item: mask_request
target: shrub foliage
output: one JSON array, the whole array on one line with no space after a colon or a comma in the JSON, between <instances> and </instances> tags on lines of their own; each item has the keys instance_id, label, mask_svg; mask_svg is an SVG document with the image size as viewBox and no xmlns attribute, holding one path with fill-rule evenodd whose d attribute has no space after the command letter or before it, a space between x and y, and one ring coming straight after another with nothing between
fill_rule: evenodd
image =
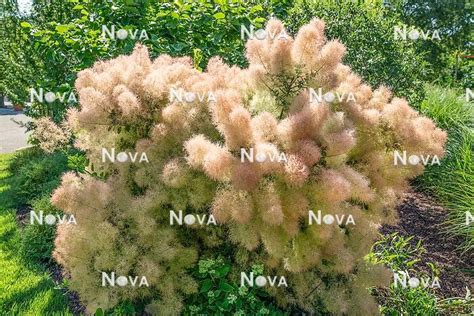
<instances>
[{"instance_id":1,"label":"shrub foliage","mask_svg":"<svg viewBox=\"0 0 474 316\"><path fill-rule=\"evenodd\" d=\"M182 309L181 295L197 292L197 285L187 271L200 251L230 242L234 245L236 263L244 269L256 262L263 262L269 274L286 277L288 286L269 288L268 292L282 308L294 304L303 310L314 311L321 302L326 312L372 314L378 307L364 288L385 283L388 275L381 267L367 265L363 259L377 235L378 225L396 221L395 205L399 194L406 189L409 179L422 173L423 165L393 166L393 150L406 151L410 154L442 156L446 135L430 120L412 109L404 99L393 97L386 87L372 88L342 62L346 48L337 40L328 41L324 34L324 22L317 19L302 27L294 38L287 35L280 20L268 21L265 39L253 38L245 44L249 68L229 67L218 57L210 59L205 73L195 69L190 58L173 58L164 54L151 61L147 49L138 45L131 55L96 63L92 68L81 71L76 82L82 108L69 110L68 122L76 137L76 146L85 152L94 169L108 175L104 181L90 175L67 173L52 198L55 206L76 217L78 225L59 225L54 255L70 275L72 288L78 291L90 311L98 307L110 307L122 300L137 299L149 301L148 312L158 314L174 314ZM138 289L102 287L100 275L103 271L147 277L151 286ZM213 215L219 227L201 227L196 223L189 229L170 225L170 210ZM138 155L137 161L112 162L102 159L103 149ZM344 221L321 225L309 223L309 210L326 215L344 216ZM254 153L254 163L242 158L242 151ZM320 90L327 98L316 97ZM193 238L183 238L184 231ZM146 161L138 161L146 153Z\"/></svg>"},{"instance_id":2,"label":"shrub foliage","mask_svg":"<svg viewBox=\"0 0 474 316\"><path fill-rule=\"evenodd\" d=\"M17 205L22 206L28 204L32 201L45 195L48 195L59 185L61 176L67 169L67 154L63 152L56 152L46 155L40 150L36 148L28 148L18 153L14 158L9 168L12 174L16 175L12 181L12 189L13 197Z\"/></svg>"}]
</instances>

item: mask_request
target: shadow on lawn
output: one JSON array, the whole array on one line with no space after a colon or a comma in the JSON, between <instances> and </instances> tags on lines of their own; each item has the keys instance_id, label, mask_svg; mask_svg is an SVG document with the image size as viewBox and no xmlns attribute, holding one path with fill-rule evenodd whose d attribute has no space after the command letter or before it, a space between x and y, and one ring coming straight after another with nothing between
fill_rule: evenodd
<instances>
[{"instance_id":1,"label":"shadow on lawn","mask_svg":"<svg viewBox=\"0 0 474 316\"><path fill-rule=\"evenodd\" d=\"M65 295L65 290L59 290L50 270L46 266L33 261L22 252L21 235L22 230L18 222L17 215L19 209L23 213L28 212L29 208L19 204L13 189L13 185L16 175L9 170L9 166L15 158L11 153L6 155L0 155L0 247L1 251L0 262L0 269L3 276L0 292L1 296L0 305L0 314L5 313L13 315L49 315L56 313L63 315L71 315Z\"/></svg>"},{"instance_id":2,"label":"shadow on lawn","mask_svg":"<svg viewBox=\"0 0 474 316\"><path fill-rule=\"evenodd\" d=\"M19 305L24 306L28 306L32 304L37 298L38 294L46 290L51 287L51 281L47 279L43 279L32 287L30 287L26 290L21 291L17 291L7 299L2 302L3 308L6 309L14 310L15 307ZM28 270L22 270L17 277L12 283L12 286L18 281L22 278L28 277ZM10 290L10 287L8 287L4 290L6 291Z\"/></svg>"}]
</instances>

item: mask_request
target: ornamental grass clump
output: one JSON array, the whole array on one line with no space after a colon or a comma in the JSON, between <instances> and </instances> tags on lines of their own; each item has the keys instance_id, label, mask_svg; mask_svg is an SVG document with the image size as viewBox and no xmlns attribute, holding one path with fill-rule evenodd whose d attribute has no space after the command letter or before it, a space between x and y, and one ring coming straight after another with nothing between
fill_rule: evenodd
<instances>
[{"instance_id":1,"label":"ornamental grass clump","mask_svg":"<svg viewBox=\"0 0 474 316\"><path fill-rule=\"evenodd\" d=\"M76 85L81 107L69 111L68 122L76 138L75 146L85 151L96 172L102 172L108 176L103 180L87 175L67 173L52 198L55 206L76 218L78 225L59 225L54 255L71 277L71 284L91 312L97 307L111 307L120 300L133 299L150 302L147 311L157 314L174 314L182 309L182 296L196 291L196 285L186 272L200 253L226 243L232 243L235 250L235 269L243 268L256 261L263 262L268 271L287 278L288 287L268 288L281 307L294 305L311 312L320 301L329 312L373 312L377 307L365 289L387 282L387 270L365 264L363 258L368 253L381 224L397 222L395 207L398 196L408 188L408 180L423 172L423 164L394 165L393 151L405 151L412 155L436 155L442 158L446 134L383 86L374 90L342 62L346 48L337 40L328 41L324 34L324 22L317 19L302 27L294 38L288 35L280 21L273 19L267 23L265 39L250 39L246 46L249 68L229 67L218 56L211 59L204 73L194 69L191 58L162 55L152 61L145 47L138 45L131 55L100 62L78 74ZM100 274L104 271L148 277L149 288L102 287ZM212 215L218 224L213 228L191 225L189 229L170 224L170 210Z\"/></svg>"}]
</instances>

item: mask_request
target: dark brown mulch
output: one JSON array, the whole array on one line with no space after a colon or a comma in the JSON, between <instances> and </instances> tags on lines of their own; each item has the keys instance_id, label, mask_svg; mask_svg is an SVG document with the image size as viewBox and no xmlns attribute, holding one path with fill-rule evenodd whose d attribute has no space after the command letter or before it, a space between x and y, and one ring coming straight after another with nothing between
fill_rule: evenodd
<instances>
[{"instance_id":1,"label":"dark brown mulch","mask_svg":"<svg viewBox=\"0 0 474 316\"><path fill-rule=\"evenodd\" d=\"M61 291L68 297L69 307L74 316L87 315L85 308L81 303L78 293L65 288L61 287ZM62 270L60 266L56 264L51 264L48 268L51 274L52 279L58 284L62 283L64 278Z\"/></svg>"},{"instance_id":2,"label":"dark brown mulch","mask_svg":"<svg viewBox=\"0 0 474 316\"><path fill-rule=\"evenodd\" d=\"M16 213L16 219L18 223L20 228L22 228L27 224L30 219L30 214L31 208L26 206L24 207L17 208Z\"/></svg>"},{"instance_id":3,"label":"dark brown mulch","mask_svg":"<svg viewBox=\"0 0 474 316\"><path fill-rule=\"evenodd\" d=\"M466 294L466 286L472 292L474 285L474 253L472 252L463 254L458 248L462 241L460 237L453 236L445 232L445 224L448 213L448 211L434 202L434 200L426 195L415 192L409 192L404 195L404 200L397 208L400 220L398 226L392 226L386 225L381 228L381 233L386 234L397 232L401 235L406 236L414 236L411 242L415 245L420 239L426 252L421 255L422 262L416 266L428 273L429 267L425 264L430 262L435 264L441 272L439 278L440 284L440 288L435 290L436 295L443 298L454 297L464 297Z\"/></svg>"}]
</instances>

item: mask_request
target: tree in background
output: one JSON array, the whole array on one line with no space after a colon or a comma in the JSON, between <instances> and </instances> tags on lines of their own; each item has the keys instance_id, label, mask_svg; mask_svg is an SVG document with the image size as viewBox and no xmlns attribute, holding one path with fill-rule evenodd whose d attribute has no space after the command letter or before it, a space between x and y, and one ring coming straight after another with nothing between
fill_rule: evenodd
<instances>
[{"instance_id":1,"label":"tree in background","mask_svg":"<svg viewBox=\"0 0 474 316\"><path fill-rule=\"evenodd\" d=\"M299 0L290 11L285 21L291 31L295 31L314 17L322 18L327 22L327 36L332 39L340 39L348 48L348 52L345 58L345 62L361 75L365 81L374 86L386 85L398 95L406 97L415 108L423 100L424 94L423 82L427 80L427 76L422 70L430 66L416 51L411 43L401 41L394 38L394 27L401 22L394 14L390 15L384 8L382 1L325 1Z\"/></svg>"},{"instance_id":2,"label":"tree in background","mask_svg":"<svg viewBox=\"0 0 474 316\"><path fill-rule=\"evenodd\" d=\"M45 2L36 0L33 4L33 10L29 16L20 16L15 1L11 1L10 13L1 19L10 27L4 34L5 49L0 54L7 55L2 92L14 100L25 102L30 100L30 88L41 88L45 91L69 95L74 92L73 87L77 72L91 66L93 62L110 58L130 52L138 41L148 46L153 57L165 52L173 56L189 55L194 56L197 67L204 67L211 56L220 55L229 63L242 65L245 61L242 54L244 41L240 40L240 26L253 24L259 29L273 11L277 14L283 14L289 5L290 1L269 1L269 7L240 1L236 2L218 1L211 3L203 0L194 1L157 2L144 0L136 1L102 1L55 0ZM56 99L53 103L41 102L34 102L27 112L31 117L50 116L57 122L63 119L65 110L73 105ZM103 33L103 27L117 31L124 28L129 33L126 39L109 40ZM25 68L30 72L31 76L26 75ZM147 36L141 36L143 29ZM135 40L131 34L137 35Z\"/></svg>"},{"instance_id":3,"label":"tree in background","mask_svg":"<svg viewBox=\"0 0 474 316\"><path fill-rule=\"evenodd\" d=\"M28 93L25 87L29 86L29 84L34 78L32 73L42 71L31 66L35 64L32 61L37 59L36 56L28 51L29 44L21 32L19 26L22 19L16 1L9 0L4 2L1 8L0 18L2 26L0 29L0 57L2 61L2 67L0 67L0 95L6 96L14 103L21 103L25 101Z\"/></svg>"},{"instance_id":4,"label":"tree in background","mask_svg":"<svg viewBox=\"0 0 474 316\"><path fill-rule=\"evenodd\" d=\"M474 18L472 4L469 8L469 1L455 0L444 1L422 0L407 0L403 1L387 1L387 8L393 13L397 15L407 25L424 31L433 33L436 29L440 35L440 40L417 41L417 45L415 45L416 52L421 55L430 64L429 81L436 81L441 84L446 84L457 87L471 87L472 75L472 59L466 58L467 56L472 55L472 43L473 39L472 24Z\"/></svg>"}]
</instances>

